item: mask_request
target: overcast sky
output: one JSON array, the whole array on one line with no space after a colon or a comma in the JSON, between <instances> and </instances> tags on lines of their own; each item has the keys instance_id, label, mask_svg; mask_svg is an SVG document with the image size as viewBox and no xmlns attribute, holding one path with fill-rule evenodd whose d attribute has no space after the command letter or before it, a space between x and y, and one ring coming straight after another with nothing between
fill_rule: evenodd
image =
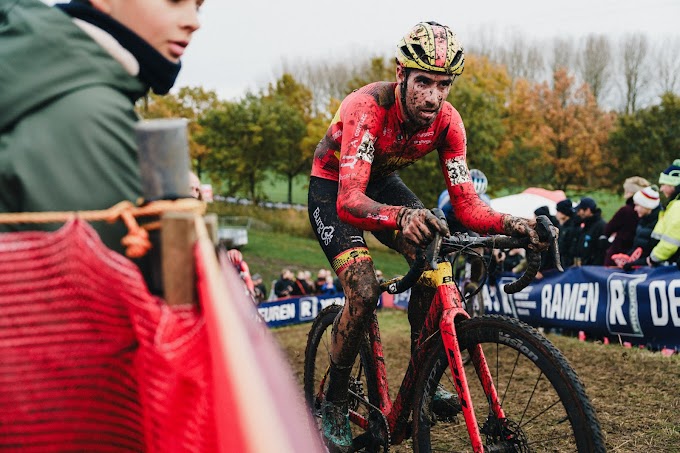
<instances>
[{"instance_id":1,"label":"overcast sky","mask_svg":"<svg viewBox=\"0 0 680 453\"><path fill-rule=\"evenodd\" d=\"M499 36L520 31L527 39L548 40L556 36L580 38L590 33L602 33L615 38L629 32L642 32L652 40L679 35L680 0L518 0L514 1L492 0L436 0L424 1L402 0L244 0L206 0L200 14L202 27L196 34L183 59L183 68L176 86L199 85L216 90L223 99L233 99L241 96L249 89L258 89L279 75L284 62L313 61L335 56L340 59L355 55L384 55L392 52L397 41L412 25L422 20L434 20L450 26L458 35L464 46L473 45L468 41L482 29L493 30Z\"/></svg>"}]
</instances>

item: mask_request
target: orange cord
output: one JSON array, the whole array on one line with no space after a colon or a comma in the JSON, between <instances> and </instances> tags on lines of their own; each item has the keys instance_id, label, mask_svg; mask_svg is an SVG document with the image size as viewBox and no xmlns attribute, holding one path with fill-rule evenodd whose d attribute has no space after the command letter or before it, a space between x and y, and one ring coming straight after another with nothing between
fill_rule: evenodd
<instances>
[{"instance_id":1,"label":"orange cord","mask_svg":"<svg viewBox=\"0 0 680 453\"><path fill-rule=\"evenodd\" d=\"M75 216L87 221L106 221L111 224L120 219L127 226L128 234L122 238L121 243L126 249L126 255L131 258L138 258L144 256L151 248L148 231L160 228L159 222L154 222L141 226L137 222L136 217L159 216L166 212L192 212L202 216L206 211L206 203L193 198L185 198L176 200L162 200L151 202L139 208L129 201L123 201L105 210L66 212L41 212L19 213L6 213L0 214L0 224L23 223L42 223L65 222L71 219Z\"/></svg>"}]
</instances>

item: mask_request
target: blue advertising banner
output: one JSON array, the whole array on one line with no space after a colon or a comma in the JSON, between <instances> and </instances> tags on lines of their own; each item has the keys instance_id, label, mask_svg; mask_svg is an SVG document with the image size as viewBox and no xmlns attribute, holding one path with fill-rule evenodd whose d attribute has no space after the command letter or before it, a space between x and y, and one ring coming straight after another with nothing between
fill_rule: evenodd
<instances>
[{"instance_id":1,"label":"blue advertising banner","mask_svg":"<svg viewBox=\"0 0 680 453\"><path fill-rule=\"evenodd\" d=\"M265 302L260 303L257 308L258 311L269 327L278 327L312 321L321 310L327 306L333 304L345 305L345 298L343 294L336 295L321 295L294 297Z\"/></svg>"},{"instance_id":2,"label":"blue advertising banner","mask_svg":"<svg viewBox=\"0 0 680 453\"><path fill-rule=\"evenodd\" d=\"M680 350L680 273L676 266L646 267L630 272L598 266L585 266L567 269L564 273L553 271L546 272L542 280L536 280L529 286L517 294L509 295L498 289L517 278L515 274L503 274L497 280L495 285L485 285L483 295L486 313L495 313L518 318L535 327L554 328L585 332L591 338L616 338L635 345L644 345L653 349L667 348ZM258 311L269 327L277 327L312 321L321 310L331 304L345 304L344 294L332 295L319 295L289 298L261 303L258 307ZM396 308L407 309L410 291L394 296L393 304Z\"/></svg>"},{"instance_id":3,"label":"blue advertising banner","mask_svg":"<svg viewBox=\"0 0 680 453\"><path fill-rule=\"evenodd\" d=\"M517 294L509 295L498 289L516 279L516 275L506 274L497 279L497 285L490 287L485 298L485 313L497 313L516 317L534 326L584 331L589 337L616 337L636 345L640 344L655 349L668 348L680 350L680 272L676 266L666 266L655 268L646 267L630 272L597 266L586 266L578 268L571 268L563 273L554 271L545 273L543 279L537 280Z\"/></svg>"}]
</instances>

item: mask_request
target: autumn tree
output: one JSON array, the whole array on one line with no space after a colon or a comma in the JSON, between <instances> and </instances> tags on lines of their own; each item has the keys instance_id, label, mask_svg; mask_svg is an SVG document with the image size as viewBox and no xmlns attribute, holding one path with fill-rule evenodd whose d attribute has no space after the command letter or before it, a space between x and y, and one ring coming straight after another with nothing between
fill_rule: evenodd
<instances>
[{"instance_id":1,"label":"autumn tree","mask_svg":"<svg viewBox=\"0 0 680 453\"><path fill-rule=\"evenodd\" d=\"M643 109L629 115L622 115L618 120L611 134L609 142L614 159L612 163L618 182L632 175L639 175L649 178L651 182L656 182L659 173L680 156L680 100L680 96L672 93L667 93L662 96L660 104Z\"/></svg>"},{"instance_id":2,"label":"autumn tree","mask_svg":"<svg viewBox=\"0 0 680 453\"><path fill-rule=\"evenodd\" d=\"M319 124L322 120L325 124L326 116L313 115L313 97L311 91L295 80L291 74L284 74L275 84L270 85L265 99L274 103L279 102L297 111L298 115L289 119L283 117L284 124L278 125L284 133L285 138L271 153L273 167L277 173L286 176L288 185L288 203L292 203L292 195L293 179L303 173L308 173L311 169L311 163L316 145L323 135L319 135Z\"/></svg>"},{"instance_id":3,"label":"autumn tree","mask_svg":"<svg viewBox=\"0 0 680 453\"><path fill-rule=\"evenodd\" d=\"M267 172L272 170L274 165L273 155L281 150L290 149L299 143L305 132L305 123L299 111L279 98L269 98L248 93L240 102L225 103L221 109L211 111L199 121L204 130L198 141L212 150L206 161L206 167L213 178L225 182L228 195L244 192L254 201L262 197L261 187Z\"/></svg>"},{"instance_id":4,"label":"autumn tree","mask_svg":"<svg viewBox=\"0 0 680 453\"><path fill-rule=\"evenodd\" d=\"M510 90L510 79L504 66L491 62L488 58L469 55L466 59L465 72L454 82L448 99L461 115L465 124L468 147L468 163L470 168L480 168L492 180L501 175L504 165L495 156L496 151L500 148L505 137L506 130L502 120L506 115L506 105Z\"/></svg>"},{"instance_id":5,"label":"autumn tree","mask_svg":"<svg viewBox=\"0 0 680 453\"><path fill-rule=\"evenodd\" d=\"M216 92L199 87L181 87L178 92L162 96L151 94L147 101L140 109L140 114L145 118L184 118L188 120L188 130L190 155L199 178L203 170L203 163L210 150L197 141L197 137L202 134L203 130L200 120L210 111L218 108L221 104Z\"/></svg>"},{"instance_id":6,"label":"autumn tree","mask_svg":"<svg viewBox=\"0 0 680 453\"><path fill-rule=\"evenodd\" d=\"M509 139L513 145L505 148L505 155L510 173L508 179L527 185L551 183L555 188L564 190L569 186L595 188L605 184L611 162L604 146L612 126L613 116L600 110L587 85L575 86L575 78L562 68L554 74L553 88L546 82L534 85L524 82L515 89L510 106L508 119Z\"/></svg>"},{"instance_id":7,"label":"autumn tree","mask_svg":"<svg viewBox=\"0 0 680 453\"><path fill-rule=\"evenodd\" d=\"M394 59L390 59L376 56L367 61L358 68L349 83L347 89L348 93L363 86L373 82L384 81L394 81L396 76Z\"/></svg>"}]
</instances>

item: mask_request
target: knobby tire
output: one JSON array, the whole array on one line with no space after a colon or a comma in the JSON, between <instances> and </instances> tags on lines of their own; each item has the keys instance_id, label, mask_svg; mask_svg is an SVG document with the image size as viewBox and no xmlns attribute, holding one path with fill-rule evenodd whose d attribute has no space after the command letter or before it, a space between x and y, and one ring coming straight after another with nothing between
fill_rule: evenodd
<instances>
[{"instance_id":1,"label":"knobby tire","mask_svg":"<svg viewBox=\"0 0 680 453\"><path fill-rule=\"evenodd\" d=\"M493 416L472 363L464 366L472 401L486 451L554 451L605 452L605 446L595 412L586 395L584 387L565 357L538 331L517 319L494 315L488 315L463 321L455 325L462 352L481 342L493 380L507 419L504 429ZM431 409L431 402L438 385L456 394L443 343L439 339L439 343L422 370L416 385L413 418L413 444L415 452L446 451L471 451L471 444L462 413L440 421ZM507 431L499 434L503 429L513 432L515 441L507 441Z\"/></svg>"}]
</instances>

